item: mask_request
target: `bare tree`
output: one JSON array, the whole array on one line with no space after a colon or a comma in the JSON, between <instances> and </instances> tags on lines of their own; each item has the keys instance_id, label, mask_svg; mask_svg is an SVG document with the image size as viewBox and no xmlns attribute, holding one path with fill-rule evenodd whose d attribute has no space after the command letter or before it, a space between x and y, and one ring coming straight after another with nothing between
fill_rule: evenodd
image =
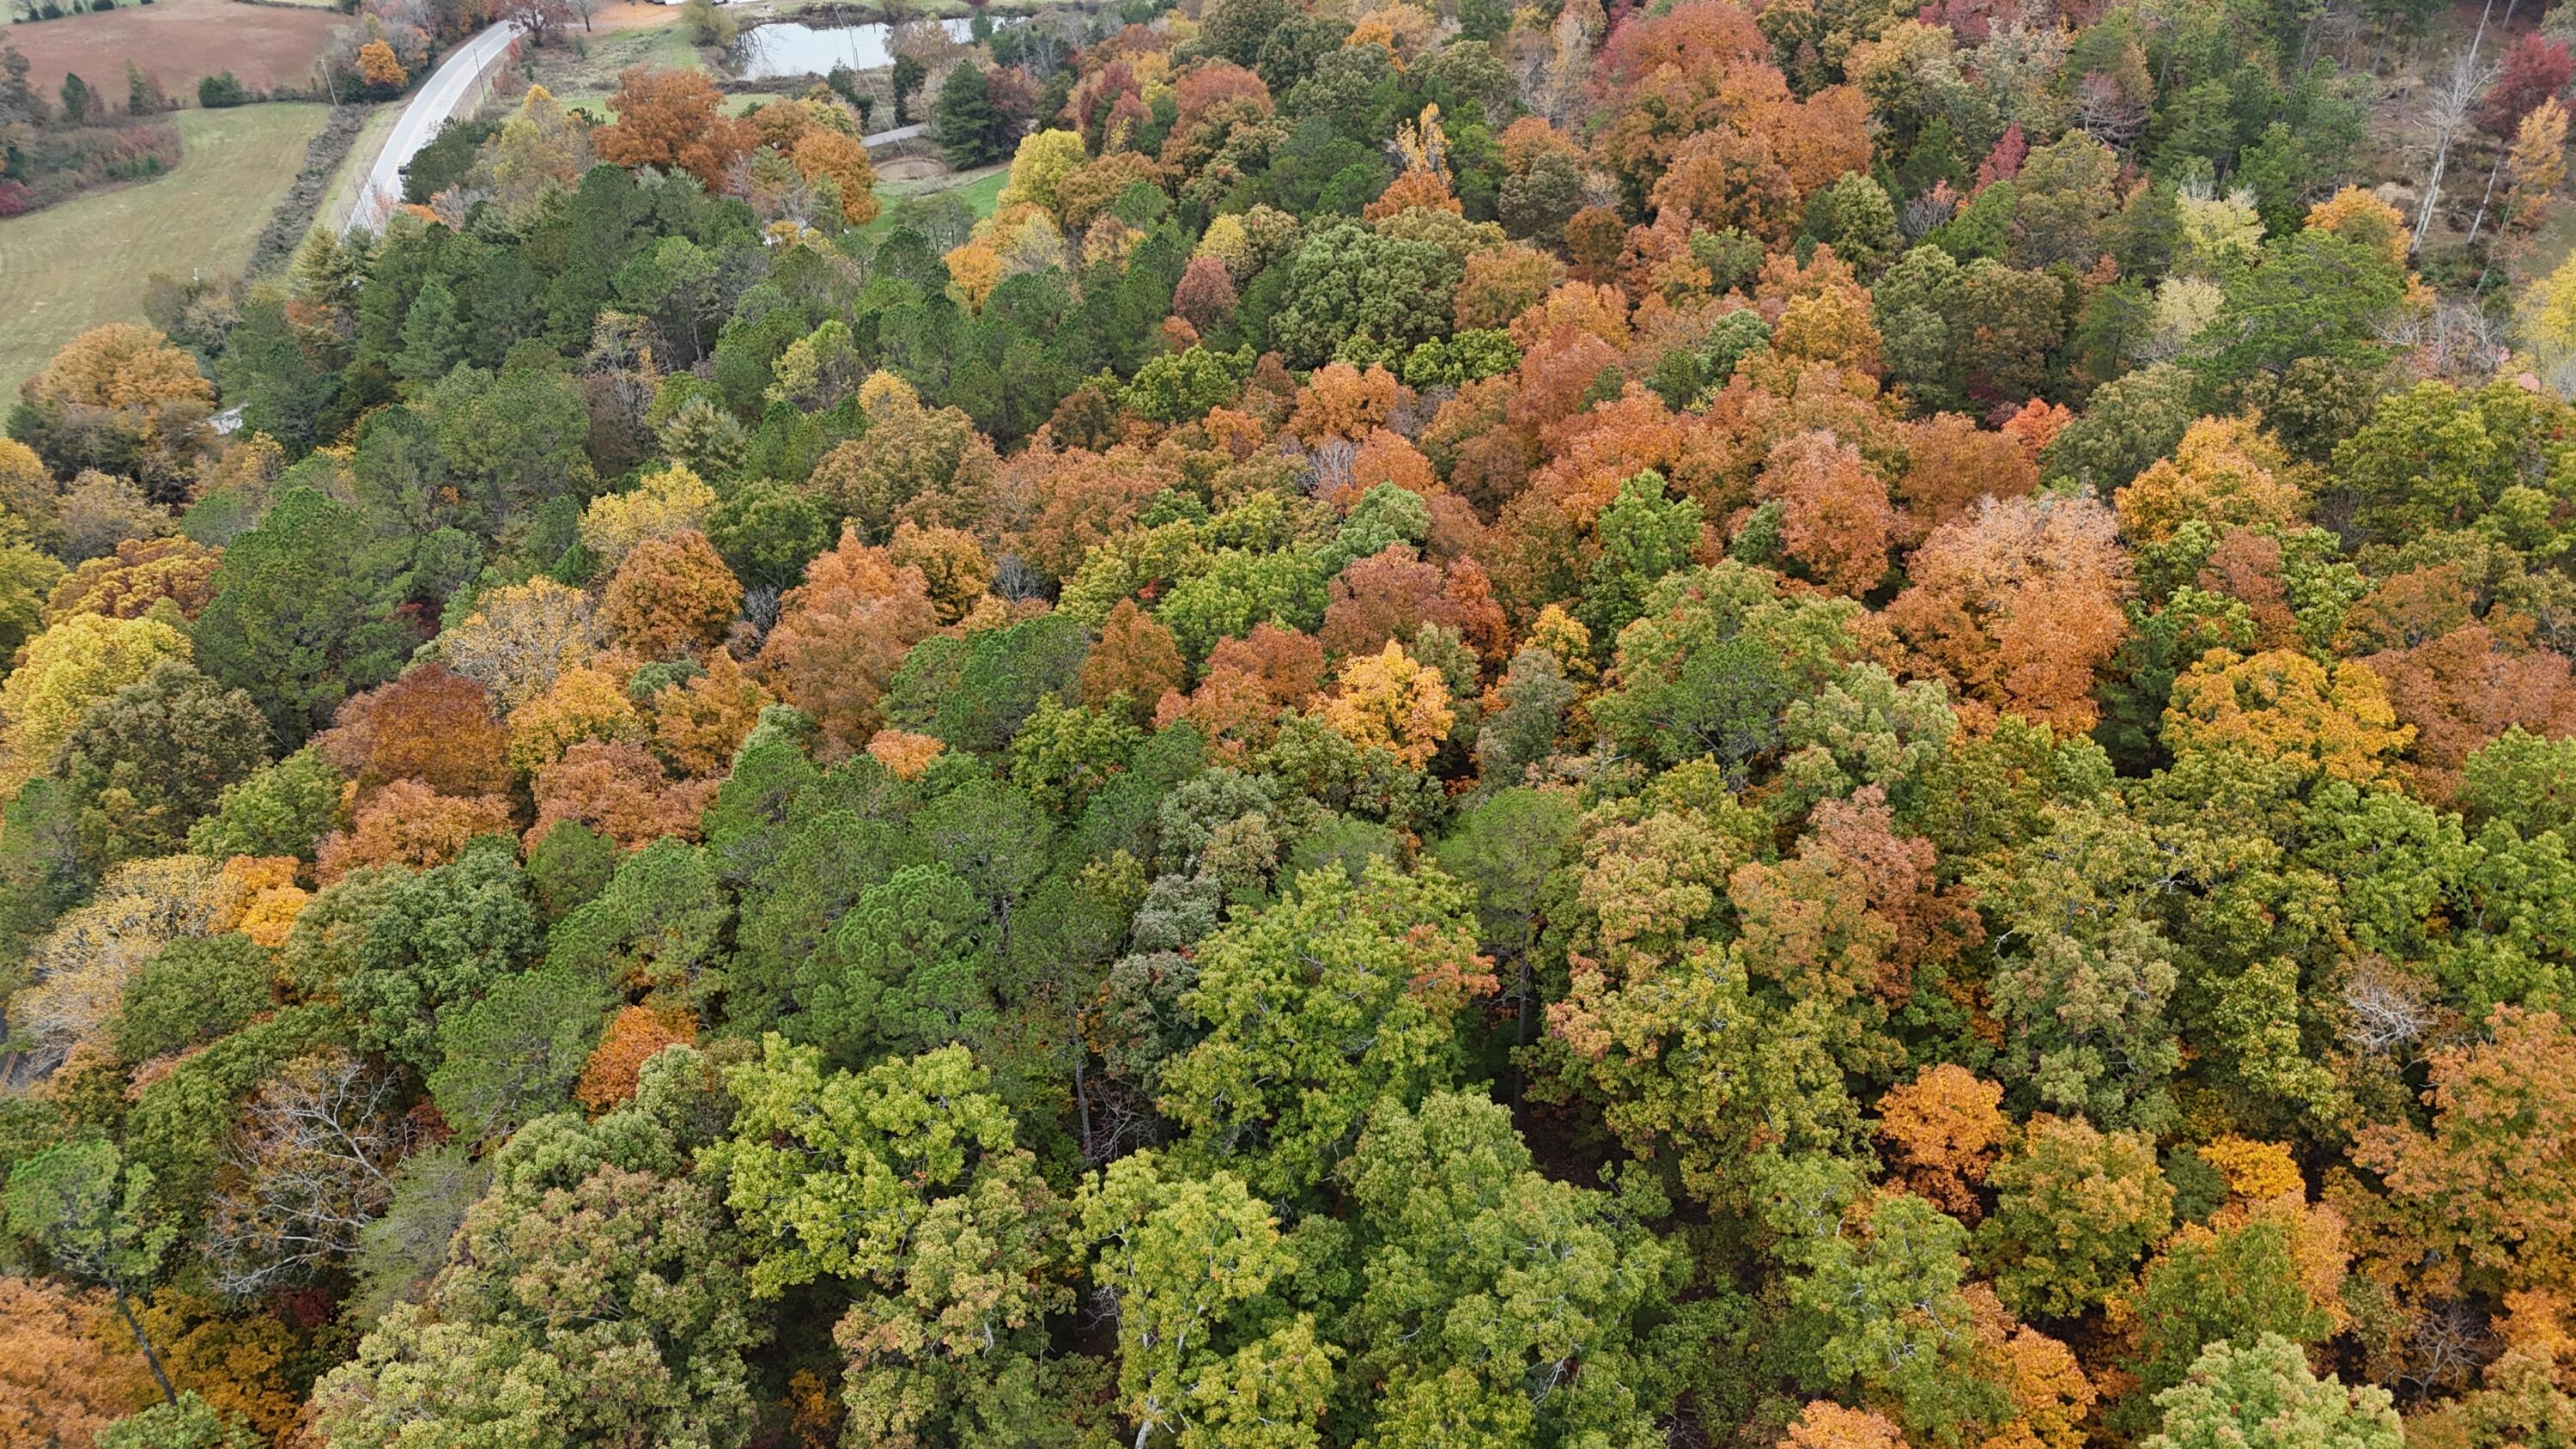
<instances>
[{"instance_id":1,"label":"bare tree","mask_svg":"<svg viewBox=\"0 0 2576 1449\"><path fill-rule=\"evenodd\" d=\"M2148 116L2146 105L2128 95L2114 78L2099 73L2085 76L2074 88L2074 118L2077 126L2098 141L2118 151L2127 151L2144 131Z\"/></svg>"},{"instance_id":2,"label":"bare tree","mask_svg":"<svg viewBox=\"0 0 2576 1449\"><path fill-rule=\"evenodd\" d=\"M571 15L566 0L507 0L500 13L500 18L520 32L531 47L543 47Z\"/></svg>"},{"instance_id":3,"label":"bare tree","mask_svg":"<svg viewBox=\"0 0 2576 1449\"><path fill-rule=\"evenodd\" d=\"M2490 376L2509 351L2506 317L2472 301L2444 296L2427 310L2395 309L2373 322L2373 334L2381 343L2410 354L2409 361L2419 375L2429 378L2472 381Z\"/></svg>"},{"instance_id":4,"label":"bare tree","mask_svg":"<svg viewBox=\"0 0 2576 1449\"><path fill-rule=\"evenodd\" d=\"M2420 1058L2422 1046L2437 1033L2443 1016L2426 983L2374 956L2356 962L2342 989L2343 1018L2339 1034L2345 1045L2361 1053L2407 1062Z\"/></svg>"},{"instance_id":5,"label":"bare tree","mask_svg":"<svg viewBox=\"0 0 2576 1449\"><path fill-rule=\"evenodd\" d=\"M2410 244L2419 250L2439 203L2442 183L2453 146L2468 127L2471 110L2487 85L2489 73L2477 65L2477 49L2475 45L2455 63L2447 80L2431 94L2426 106L2425 123L2428 133L2429 160L2427 176Z\"/></svg>"},{"instance_id":6,"label":"bare tree","mask_svg":"<svg viewBox=\"0 0 2576 1449\"><path fill-rule=\"evenodd\" d=\"M336 1050L296 1060L254 1097L223 1157L227 1177L211 1210L204 1245L218 1289L234 1296L250 1296L282 1284L302 1281L357 1249L360 1231L392 1201L394 1166L420 1135L410 1119L391 1115L397 1089L392 1073L371 1068L349 1053Z\"/></svg>"}]
</instances>

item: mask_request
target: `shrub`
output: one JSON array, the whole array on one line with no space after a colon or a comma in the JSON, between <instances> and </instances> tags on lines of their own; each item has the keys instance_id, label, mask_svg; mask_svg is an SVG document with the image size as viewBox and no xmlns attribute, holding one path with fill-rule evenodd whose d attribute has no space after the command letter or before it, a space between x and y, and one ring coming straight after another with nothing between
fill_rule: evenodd
<instances>
[{"instance_id":1,"label":"shrub","mask_svg":"<svg viewBox=\"0 0 2576 1449\"><path fill-rule=\"evenodd\" d=\"M248 90L235 74L228 70L219 74L202 77L198 85L199 104L206 109L228 108L246 104L252 99Z\"/></svg>"}]
</instances>

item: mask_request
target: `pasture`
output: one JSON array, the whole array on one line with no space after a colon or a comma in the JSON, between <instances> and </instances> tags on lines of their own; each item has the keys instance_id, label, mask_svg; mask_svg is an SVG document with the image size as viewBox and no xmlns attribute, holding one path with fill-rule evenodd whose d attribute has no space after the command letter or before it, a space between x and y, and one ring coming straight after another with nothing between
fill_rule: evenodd
<instances>
[{"instance_id":1,"label":"pasture","mask_svg":"<svg viewBox=\"0 0 2576 1449\"><path fill-rule=\"evenodd\" d=\"M186 149L179 168L156 180L87 195L27 216L0 221L0 398L15 398L19 384L80 330L112 321L141 321L145 284L149 274L234 273L246 264L258 235L302 167L308 144L323 126L328 108L319 103L257 105L216 111L184 111L175 116Z\"/></svg>"}]
</instances>

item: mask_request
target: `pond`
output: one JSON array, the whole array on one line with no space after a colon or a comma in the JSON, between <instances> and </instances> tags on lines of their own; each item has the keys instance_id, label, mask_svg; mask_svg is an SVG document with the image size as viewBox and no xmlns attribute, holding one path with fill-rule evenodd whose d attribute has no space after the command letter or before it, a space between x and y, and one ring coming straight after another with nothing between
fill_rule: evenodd
<instances>
[{"instance_id":1,"label":"pond","mask_svg":"<svg viewBox=\"0 0 2576 1449\"><path fill-rule=\"evenodd\" d=\"M821 27L788 21L762 25L743 31L734 49L734 62L741 78L755 80L811 74L821 77L842 64L859 71L888 67L893 59L887 47L892 28L883 22ZM970 21L960 18L941 22L951 37L962 42L968 38Z\"/></svg>"}]
</instances>

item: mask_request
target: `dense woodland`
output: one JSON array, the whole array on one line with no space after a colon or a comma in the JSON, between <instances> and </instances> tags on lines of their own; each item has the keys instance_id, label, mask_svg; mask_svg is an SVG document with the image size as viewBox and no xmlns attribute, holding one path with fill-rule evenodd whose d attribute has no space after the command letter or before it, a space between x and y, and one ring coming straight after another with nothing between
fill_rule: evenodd
<instances>
[{"instance_id":1,"label":"dense woodland","mask_svg":"<svg viewBox=\"0 0 2576 1449\"><path fill-rule=\"evenodd\" d=\"M100 326L25 386L0 445L0 1000L0 1444L192 1449L524 1446L1768 1449L2552 1449L2576 1438L2576 579L2576 271L2514 294L2563 171L2569 53L2523 14L2434 167L2492 171L2472 252L2373 192L2371 73L2408 18L2228 0L2084 6L1665 0L1640 8L1211 1L986 34L908 96L951 152L1012 157L998 211L877 198L856 109L829 86L737 115L700 72L630 71L606 123L536 90L430 149L382 234L312 241L278 280L160 287L152 327Z\"/></svg>"}]
</instances>

